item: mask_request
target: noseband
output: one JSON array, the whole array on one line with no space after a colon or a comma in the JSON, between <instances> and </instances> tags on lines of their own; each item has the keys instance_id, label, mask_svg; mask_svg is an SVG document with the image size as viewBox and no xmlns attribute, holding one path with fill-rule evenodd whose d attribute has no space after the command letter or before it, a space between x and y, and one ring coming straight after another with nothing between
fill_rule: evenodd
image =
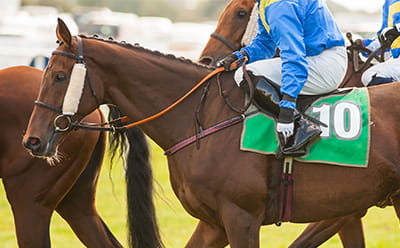
<instances>
[{"instance_id":1,"label":"noseband","mask_svg":"<svg viewBox=\"0 0 400 248\"><path fill-rule=\"evenodd\" d=\"M210 36L214 38L215 38L220 41L225 45L231 49L232 51L236 51L240 49L242 47L240 46L236 46L231 42L227 39L220 35L214 32Z\"/></svg>"}]
</instances>

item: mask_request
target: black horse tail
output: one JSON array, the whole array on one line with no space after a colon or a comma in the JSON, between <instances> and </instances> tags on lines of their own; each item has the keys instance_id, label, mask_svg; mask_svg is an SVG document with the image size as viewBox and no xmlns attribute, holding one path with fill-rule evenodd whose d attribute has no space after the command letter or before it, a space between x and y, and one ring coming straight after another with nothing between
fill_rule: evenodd
<instances>
[{"instance_id":1,"label":"black horse tail","mask_svg":"<svg viewBox=\"0 0 400 248\"><path fill-rule=\"evenodd\" d=\"M110 143L114 152L117 146L121 148L119 152L127 152L125 163L125 175L127 187L128 220L129 230L129 241L130 247L139 248L160 248L164 247L161 238L156 218L155 209L153 201L153 178L151 165L149 159L150 156L148 144L144 134L138 127L132 127L122 132L120 131L113 132ZM110 106L109 120L118 118L122 115L117 108Z\"/></svg>"}]
</instances>

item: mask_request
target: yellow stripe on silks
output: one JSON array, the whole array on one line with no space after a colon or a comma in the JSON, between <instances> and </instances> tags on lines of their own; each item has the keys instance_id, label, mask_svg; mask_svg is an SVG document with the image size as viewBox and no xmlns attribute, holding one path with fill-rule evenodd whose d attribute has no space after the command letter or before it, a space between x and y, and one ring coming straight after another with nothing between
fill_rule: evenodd
<instances>
[{"instance_id":1,"label":"yellow stripe on silks","mask_svg":"<svg viewBox=\"0 0 400 248\"><path fill-rule=\"evenodd\" d=\"M74 64L70 78L70 80L66 93L64 97L63 108L63 114L66 115L73 115L77 112L80 101L82 95L86 73L86 68L84 64L80 63L75 63L77 64Z\"/></svg>"},{"instance_id":2,"label":"yellow stripe on silks","mask_svg":"<svg viewBox=\"0 0 400 248\"><path fill-rule=\"evenodd\" d=\"M397 2L389 6L388 21L388 26L390 27L394 26L393 23L393 15L400 12L400 2Z\"/></svg>"},{"instance_id":3,"label":"yellow stripe on silks","mask_svg":"<svg viewBox=\"0 0 400 248\"><path fill-rule=\"evenodd\" d=\"M263 25L268 33L270 32L270 28L266 20L265 15L265 8L274 3L281 0L261 0L260 3L259 9L261 21L262 21Z\"/></svg>"},{"instance_id":4,"label":"yellow stripe on silks","mask_svg":"<svg viewBox=\"0 0 400 248\"><path fill-rule=\"evenodd\" d=\"M397 38L393 41L391 45L391 49L400 48L400 37Z\"/></svg>"},{"instance_id":5,"label":"yellow stripe on silks","mask_svg":"<svg viewBox=\"0 0 400 248\"><path fill-rule=\"evenodd\" d=\"M388 21L388 27L392 27L394 26L393 19L393 15L400 12L400 2L397 2L389 6ZM394 40L391 45L391 49L400 48L400 37Z\"/></svg>"}]
</instances>

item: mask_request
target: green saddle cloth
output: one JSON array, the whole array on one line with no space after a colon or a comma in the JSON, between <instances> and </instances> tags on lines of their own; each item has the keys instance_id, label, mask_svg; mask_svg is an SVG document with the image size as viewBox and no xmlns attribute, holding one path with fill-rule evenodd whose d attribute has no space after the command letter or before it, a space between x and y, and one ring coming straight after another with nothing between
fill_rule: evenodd
<instances>
[{"instance_id":1,"label":"green saddle cloth","mask_svg":"<svg viewBox=\"0 0 400 248\"><path fill-rule=\"evenodd\" d=\"M369 97L367 88L354 88L350 92L335 94L320 98L310 105L306 112L309 115L314 117L328 126L326 127L321 126L322 133L319 139L309 145L309 154L294 159L304 162L314 162L356 167L367 167L369 154L369 149L370 131L369 124L370 120L369 111ZM278 142L275 130L275 123L273 119L259 112L246 118L241 139L241 150L250 151L266 154L275 154L278 147Z\"/></svg>"}]
</instances>

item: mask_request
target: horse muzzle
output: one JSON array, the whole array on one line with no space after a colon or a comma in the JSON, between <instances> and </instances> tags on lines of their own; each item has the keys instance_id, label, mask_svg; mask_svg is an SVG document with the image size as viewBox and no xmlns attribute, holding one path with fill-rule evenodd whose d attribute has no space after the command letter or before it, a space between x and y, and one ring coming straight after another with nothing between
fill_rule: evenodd
<instances>
[{"instance_id":1,"label":"horse muzzle","mask_svg":"<svg viewBox=\"0 0 400 248\"><path fill-rule=\"evenodd\" d=\"M51 135L50 140L46 142L40 138L35 136L29 136L24 138L23 143L24 147L28 149L32 156L44 158L48 158L53 157L56 153L56 141L58 140L59 134L60 133L55 132Z\"/></svg>"}]
</instances>

